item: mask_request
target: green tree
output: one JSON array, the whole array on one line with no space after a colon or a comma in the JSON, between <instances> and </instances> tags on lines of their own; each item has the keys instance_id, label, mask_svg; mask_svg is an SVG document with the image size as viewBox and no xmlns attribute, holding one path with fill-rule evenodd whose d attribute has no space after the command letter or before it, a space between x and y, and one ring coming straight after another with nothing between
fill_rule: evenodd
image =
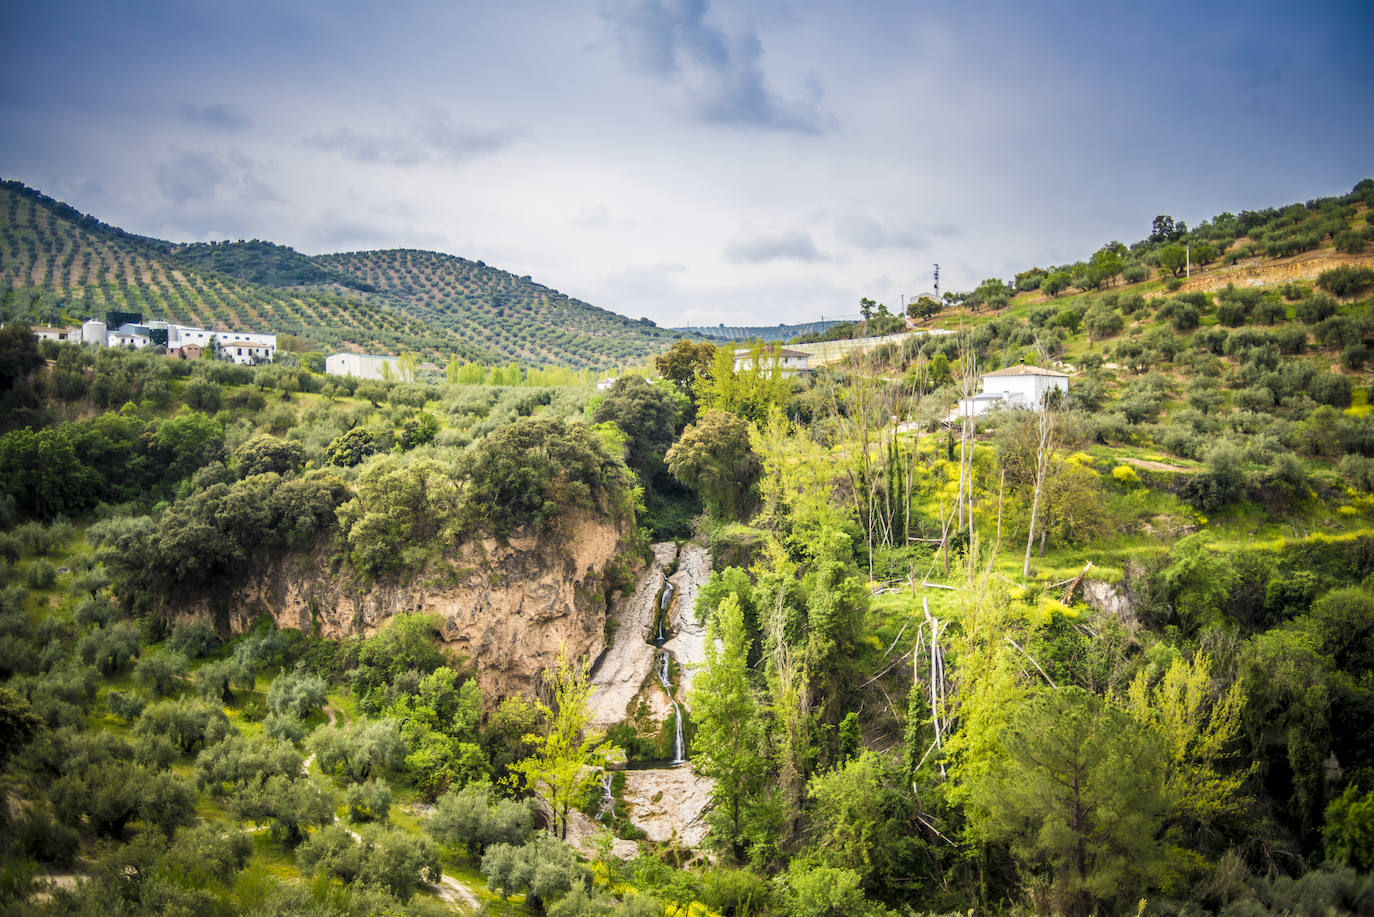
<instances>
[{"instance_id":1,"label":"green tree","mask_svg":"<svg viewBox=\"0 0 1374 917\"><path fill-rule=\"evenodd\" d=\"M597 423L613 422L626 434L628 449L627 464L645 477L673 442L675 436L678 410L676 400L664 386L653 386L636 376L626 376L617 380L593 414L593 421Z\"/></svg>"},{"instance_id":2,"label":"green tree","mask_svg":"<svg viewBox=\"0 0 1374 917\"><path fill-rule=\"evenodd\" d=\"M1014 716L1000 739L1005 753L974 786L970 815L979 834L988 839L1009 841L1015 854L1028 866L1048 868L1054 876L1058 909L1072 917L1086 917L1106 902L1131 902L1152 882L1161 865L1163 852L1157 837L1165 813L1164 756L1158 739L1138 726L1125 712L1104 704L1099 698L1073 686L1036 697Z\"/></svg>"},{"instance_id":3,"label":"green tree","mask_svg":"<svg viewBox=\"0 0 1374 917\"><path fill-rule=\"evenodd\" d=\"M398 723L393 719L370 720L357 719L342 728L322 724L310 737L308 747L316 756L322 770L326 773L339 771L355 781L365 781L378 770L398 770L403 763L404 749Z\"/></svg>"},{"instance_id":4,"label":"green tree","mask_svg":"<svg viewBox=\"0 0 1374 917\"><path fill-rule=\"evenodd\" d=\"M543 708L550 726L546 734L525 737L535 750L534 754L515 764L512 769L522 775L527 786L548 805L553 815L552 829L561 839L566 837L569 812L598 781L601 773L609 762L622 753L619 748L603 742L603 735L591 729L587 705L590 689L587 664L576 665L563 649L553 670L544 670L554 701L553 709Z\"/></svg>"},{"instance_id":5,"label":"green tree","mask_svg":"<svg viewBox=\"0 0 1374 917\"><path fill-rule=\"evenodd\" d=\"M285 475L299 471L305 464L305 454L300 444L267 434L259 434L246 441L235 452L237 467L240 477L269 472Z\"/></svg>"},{"instance_id":6,"label":"green tree","mask_svg":"<svg viewBox=\"0 0 1374 917\"><path fill-rule=\"evenodd\" d=\"M329 464L344 467L354 467L378 451L374 434L368 429L361 427L354 427L332 440L326 450L325 461Z\"/></svg>"},{"instance_id":7,"label":"green tree","mask_svg":"<svg viewBox=\"0 0 1374 917\"><path fill-rule=\"evenodd\" d=\"M678 441L668 452L666 458L669 470L677 480L697 493L713 517L724 520L742 519L754 502L753 490L760 472L759 462L750 445L749 424L737 417L720 410L710 410L695 424L687 427Z\"/></svg>"},{"instance_id":8,"label":"green tree","mask_svg":"<svg viewBox=\"0 0 1374 917\"><path fill-rule=\"evenodd\" d=\"M515 893L525 892L527 904L537 913L543 913L549 900L554 896L569 891L577 880L585 878L585 871L572 848L557 839L544 834L519 847L503 843L492 846L482 857L481 870L488 880L488 886L504 899Z\"/></svg>"},{"instance_id":9,"label":"green tree","mask_svg":"<svg viewBox=\"0 0 1374 917\"><path fill-rule=\"evenodd\" d=\"M655 367L661 376L674 384L682 394L694 398L696 379L706 374L710 368L717 349L715 345L708 341L694 342L686 340L678 340L664 353L655 358Z\"/></svg>"},{"instance_id":10,"label":"green tree","mask_svg":"<svg viewBox=\"0 0 1374 917\"><path fill-rule=\"evenodd\" d=\"M1183 245L1177 244L1171 244L1161 247L1156 254L1156 259L1161 268L1170 272L1171 276L1177 277L1183 273L1188 259L1187 251Z\"/></svg>"},{"instance_id":11,"label":"green tree","mask_svg":"<svg viewBox=\"0 0 1374 917\"><path fill-rule=\"evenodd\" d=\"M1213 683L1210 657L1201 653L1189 661L1177 658L1159 680L1152 684L1149 671L1143 668L1132 681L1124 699L1124 707L1138 723L1155 731L1164 741L1166 791L1173 806L1183 815L1205 825L1239 809L1239 793L1246 775L1225 767L1241 729L1246 697L1238 681L1221 691Z\"/></svg>"},{"instance_id":12,"label":"green tree","mask_svg":"<svg viewBox=\"0 0 1374 917\"><path fill-rule=\"evenodd\" d=\"M1339 865L1352 867L1364 873L1374 872L1374 791L1361 795L1356 785L1351 785L1327 807L1323 832L1323 847L1328 860Z\"/></svg>"},{"instance_id":13,"label":"green tree","mask_svg":"<svg viewBox=\"0 0 1374 917\"><path fill-rule=\"evenodd\" d=\"M267 695L267 706L272 713L302 718L325 703L327 688L322 678L301 669L287 672L281 672L272 682Z\"/></svg>"},{"instance_id":14,"label":"green tree","mask_svg":"<svg viewBox=\"0 0 1374 917\"><path fill-rule=\"evenodd\" d=\"M160 697L168 697L186 676L189 669L189 661L184 654L166 650L160 650L142 657L134 673L135 681L143 688Z\"/></svg>"},{"instance_id":15,"label":"green tree","mask_svg":"<svg viewBox=\"0 0 1374 917\"><path fill-rule=\"evenodd\" d=\"M698 733L693 745L692 764L697 773L715 780L711 793L712 807L708 817L712 838L718 847L730 849L737 860L742 859L747 835L746 819L751 809L769 804L764 789L767 766L762 708L750 683L748 660L749 644L740 603L733 593L723 599L708 621L704 664L693 681L689 702Z\"/></svg>"},{"instance_id":16,"label":"green tree","mask_svg":"<svg viewBox=\"0 0 1374 917\"><path fill-rule=\"evenodd\" d=\"M45 363L38 349L38 342L30 326L20 323L9 323L0 329L0 395L7 393L20 381L35 371Z\"/></svg>"},{"instance_id":17,"label":"green tree","mask_svg":"<svg viewBox=\"0 0 1374 917\"><path fill-rule=\"evenodd\" d=\"M335 817L334 792L314 780L298 777L272 776L261 782L249 784L230 797L227 809L234 817L255 822L269 824L272 837L289 847L294 847L304 840L309 827L322 827L331 823Z\"/></svg>"},{"instance_id":18,"label":"green tree","mask_svg":"<svg viewBox=\"0 0 1374 917\"><path fill-rule=\"evenodd\" d=\"M532 837L533 827L531 811L526 803L496 797L489 782L474 782L459 790L450 790L438 799L433 813L424 820L424 828L436 841L448 847L463 847L470 856L480 857L486 848L501 843L521 846Z\"/></svg>"}]
</instances>

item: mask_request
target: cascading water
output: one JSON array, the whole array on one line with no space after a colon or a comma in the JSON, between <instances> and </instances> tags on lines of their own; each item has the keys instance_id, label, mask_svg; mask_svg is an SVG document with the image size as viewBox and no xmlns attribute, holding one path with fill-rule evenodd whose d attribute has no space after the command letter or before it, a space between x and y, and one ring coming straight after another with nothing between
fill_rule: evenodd
<instances>
[{"instance_id":1,"label":"cascading water","mask_svg":"<svg viewBox=\"0 0 1374 917\"><path fill-rule=\"evenodd\" d=\"M682 764L685 760L685 747L682 711L674 695L674 690L670 675L670 664L671 654L662 648L668 639L667 630L668 611L676 587L669 581L664 587L660 602L657 630L654 645L660 649L657 658L657 672L660 682L673 706L675 723L675 743L672 764Z\"/></svg>"},{"instance_id":2,"label":"cascading water","mask_svg":"<svg viewBox=\"0 0 1374 917\"><path fill-rule=\"evenodd\" d=\"M673 764L680 764L685 760L684 735L683 719L681 709L673 694L673 688L670 677L670 654L662 650L659 655L659 664L658 673L659 679L673 705L676 729Z\"/></svg>"},{"instance_id":3,"label":"cascading water","mask_svg":"<svg viewBox=\"0 0 1374 917\"><path fill-rule=\"evenodd\" d=\"M604 823L608 817L614 814L615 799L612 790L613 775L609 772L602 774L601 783L601 800L596 818Z\"/></svg>"}]
</instances>

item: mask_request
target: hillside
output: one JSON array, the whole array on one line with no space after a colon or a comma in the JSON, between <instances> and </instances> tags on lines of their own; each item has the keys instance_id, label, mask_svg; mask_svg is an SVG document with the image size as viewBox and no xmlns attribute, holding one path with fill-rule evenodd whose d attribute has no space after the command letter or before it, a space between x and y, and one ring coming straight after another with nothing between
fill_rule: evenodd
<instances>
[{"instance_id":1,"label":"hillside","mask_svg":"<svg viewBox=\"0 0 1374 917\"><path fill-rule=\"evenodd\" d=\"M442 253L403 249L317 256L313 261L354 284L374 289L379 300L398 313L413 316L435 326L452 330L466 340L475 340L509 359L532 365L564 365L576 368L601 367L637 362L661 350L680 336L644 320L637 321L584 303L522 277L475 262Z\"/></svg>"},{"instance_id":2,"label":"hillside","mask_svg":"<svg viewBox=\"0 0 1374 917\"><path fill-rule=\"evenodd\" d=\"M464 363L554 365L597 369L641 360L662 349L675 335L572 299L529 280L470 261L436 253L386 252L310 257L280 245L261 241L181 245L126 233L13 181L0 184L0 283L4 288L4 318L39 323L72 323L116 309L207 327L297 335L311 348L396 354L413 351L442 365L455 356Z\"/></svg>"},{"instance_id":3,"label":"hillside","mask_svg":"<svg viewBox=\"0 0 1374 917\"><path fill-rule=\"evenodd\" d=\"M1203 227L1018 278L1019 291L992 280L935 320L953 327L860 346L807 376L735 368L726 348L677 345L661 379L542 386L536 371L502 385L355 380L286 365L259 368L41 340L14 324L0 330L0 807L0 910L21 914L124 913L663 917L667 915L1205 917L1368 914L1374 909L1374 379L1374 269L1366 267L1371 193L1363 182L1351 195L1238 218L1214 244ZM1058 365L1069 388L1037 410L993 408L969 423L947 423L952 407L993 368ZM279 283L324 270L344 280L404 291L406 264L365 273L257 242L195 255ZM108 233L102 241L155 267L178 253ZM1168 266L1176 240L1216 256L1190 279Z\"/></svg>"}]
</instances>

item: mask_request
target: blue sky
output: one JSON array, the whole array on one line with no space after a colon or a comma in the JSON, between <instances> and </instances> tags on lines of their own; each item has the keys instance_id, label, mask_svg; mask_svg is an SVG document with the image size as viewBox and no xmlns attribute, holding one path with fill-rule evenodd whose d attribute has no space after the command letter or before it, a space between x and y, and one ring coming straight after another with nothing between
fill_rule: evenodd
<instances>
[{"instance_id":1,"label":"blue sky","mask_svg":"<svg viewBox=\"0 0 1374 917\"><path fill-rule=\"evenodd\" d=\"M1086 256L1108 239L1139 240L1161 211L1193 223L1214 214L1342 193L1374 171L1374 7L1367 2L1251 3L727 3L702 0L609 0L603 3L258 2L4 2L0 9L0 172L132 231L177 240L264 238L310 252L417 246L483 260L609 309L666 323L777 323L855 312L861 295L892 304L928 289L935 261L946 289Z\"/></svg>"}]
</instances>

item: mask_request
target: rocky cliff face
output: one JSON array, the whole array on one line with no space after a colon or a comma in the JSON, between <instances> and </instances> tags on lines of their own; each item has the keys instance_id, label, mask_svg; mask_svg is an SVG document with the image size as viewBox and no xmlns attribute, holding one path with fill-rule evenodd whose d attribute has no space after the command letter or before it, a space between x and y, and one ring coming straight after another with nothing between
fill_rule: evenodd
<instances>
[{"instance_id":1,"label":"rocky cliff face","mask_svg":"<svg viewBox=\"0 0 1374 917\"><path fill-rule=\"evenodd\" d=\"M235 632L244 630L265 613L279 626L308 630L330 637L372 633L393 615L404 613L438 614L441 618L444 645L471 660L489 706L512 694L533 695L544 669L551 667L563 645L574 655L595 659L604 646L608 574L631 575L643 564L632 543L632 531L608 519L583 516L566 519L551 532L513 537L503 544L492 538L467 544L442 563L404 582L360 583L349 576L330 572L331 560L322 553L282 555L257 568L253 580L209 599L191 613L227 609L230 626Z\"/></svg>"}]
</instances>

